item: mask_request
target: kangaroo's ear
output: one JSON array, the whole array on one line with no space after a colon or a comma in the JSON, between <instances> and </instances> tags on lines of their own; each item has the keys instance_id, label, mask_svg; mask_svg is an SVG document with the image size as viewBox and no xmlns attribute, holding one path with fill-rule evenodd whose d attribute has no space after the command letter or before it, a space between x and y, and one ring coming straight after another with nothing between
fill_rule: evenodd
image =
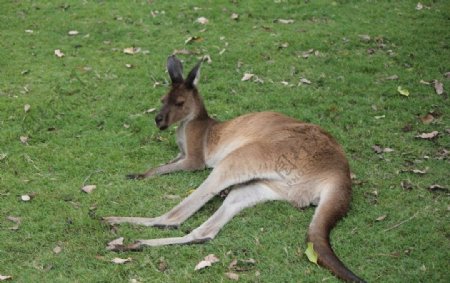
<instances>
[{"instance_id":1,"label":"kangaroo's ear","mask_svg":"<svg viewBox=\"0 0 450 283\"><path fill-rule=\"evenodd\" d=\"M183 74L182 76L183 71L183 67L181 61L173 55L172 55L168 57L167 64L167 69L172 82L172 84L179 84L183 83Z\"/></svg>"},{"instance_id":2,"label":"kangaroo's ear","mask_svg":"<svg viewBox=\"0 0 450 283\"><path fill-rule=\"evenodd\" d=\"M189 88L193 88L196 87L200 78L200 69L202 62L203 61L201 61L197 63L197 64L190 72L185 82L185 83Z\"/></svg>"}]
</instances>

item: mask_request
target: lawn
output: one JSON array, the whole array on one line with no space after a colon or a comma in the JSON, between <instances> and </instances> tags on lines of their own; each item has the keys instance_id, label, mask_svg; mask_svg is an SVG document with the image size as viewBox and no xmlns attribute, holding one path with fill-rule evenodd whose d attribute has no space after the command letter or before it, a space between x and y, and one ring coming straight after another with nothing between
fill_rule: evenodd
<instances>
[{"instance_id":1,"label":"lawn","mask_svg":"<svg viewBox=\"0 0 450 283\"><path fill-rule=\"evenodd\" d=\"M100 221L102 216L157 216L169 210L205 179L209 171L177 173L140 181L125 180L125 175L164 163L176 156L175 127L160 133L153 121L160 98L167 91L169 79L165 67L167 57L175 52L189 70L204 55L211 60L203 65L199 88L210 114L222 121L250 112L271 110L320 125L335 136L345 149L354 175L352 210L334 229L331 238L336 253L358 275L370 282L450 282L450 234L450 170L448 152L450 148L450 106L448 95L450 88L450 6L447 0L421 1L360 1L356 0L316 1L224 1L66 1L0 1L0 276L12 276L12 282L228 282L227 272L238 273L240 282L339 282L328 271L309 262L305 254L305 236L314 208L299 211L287 203L271 202L246 210L233 219L212 242L202 245L174 246L148 248L141 252L114 253L106 250L106 243L121 236L129 243L139 239L184 235L202 223L220 204L222 199L216 198L177 230L164 230L125 225L113 229ZM221 260L208 268L194 272L194 266L208 254L214 254ZM85 185L96 185L96 189L88 194L80 190ZM132 260L125 264L114 264L111 260L118 257ZM236 267L228 266L235 258L240 262ZM250 80L242 80L245 74L254 74Z\"/></svg>"}]
</instances>

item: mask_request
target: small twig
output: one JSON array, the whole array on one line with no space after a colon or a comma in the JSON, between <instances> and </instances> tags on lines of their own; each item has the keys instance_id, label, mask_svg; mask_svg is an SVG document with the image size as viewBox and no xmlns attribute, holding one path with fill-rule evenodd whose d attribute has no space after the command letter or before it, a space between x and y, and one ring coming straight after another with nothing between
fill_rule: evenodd
<instances>
[{"instance_id":1,"label":"small twig","mask_svg":"<svg viewBox=\"0 0 450 283\"><path fill-rule=\"evenodd\" d=\"M92 177L92 175L99 173L101 173L104 171L101 169L99 169L89 174L84 180L81 187L84 187L85 186L87 181Z\"/></svg>"},{"instance_id":2,"label":"small twig","mask_svg":"<svg viewBox=\"0 0 450 283\"><path fill-rule=\"evenodd\" d=\"M403 224L411 220L416 217L419 212L416 212L414 215L407 219L401 222L400 222L393 226L389 228L384 230L383 232L386 232L391 230L397 228Z\"/></svg>"}]
</instances>

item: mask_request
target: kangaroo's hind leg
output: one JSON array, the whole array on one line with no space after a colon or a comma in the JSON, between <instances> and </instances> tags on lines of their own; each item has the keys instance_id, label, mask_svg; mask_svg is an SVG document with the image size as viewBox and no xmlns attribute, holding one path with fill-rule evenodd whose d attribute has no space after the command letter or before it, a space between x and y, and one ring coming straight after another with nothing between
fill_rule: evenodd
<instances>
[{"instance_id":1,"label":"kangaroo's hind leg","mask_svg":"<svg viewBox=\"0 0 450 283\"><path fill-rule=\"evenodd\" d=\"M256 181L249 184L241 185L231 190L221 206L207 221L190 233L182 237L165 238L145 240L140 240L128 246L118 246L113 250L138 250L145 246L157 246L177 244L186 244L201 243L213 239L224 225L232 219L237 214L244 209L266 201L275 200L282 200L283 198L280 194L274 191L269 185L262 181Z\"/></svg>"}]
</instances>

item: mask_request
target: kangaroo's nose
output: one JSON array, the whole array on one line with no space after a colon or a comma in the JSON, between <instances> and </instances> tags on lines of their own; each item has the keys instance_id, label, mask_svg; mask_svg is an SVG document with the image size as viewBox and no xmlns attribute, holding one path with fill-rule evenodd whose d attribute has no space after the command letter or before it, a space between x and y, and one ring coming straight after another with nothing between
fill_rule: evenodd
<instances>
[{"instance_id":1,"label":"kangaroo's nose","mask_svg":"<svg viewBox=\"0 0 450 283\"><path fill-rule=\"evenodd\" d=\"M155 118L155 120L156 124L160 124L162 122L163 118L164 117L160 114L158 114Z\"/></svg>"}]
</instances>

